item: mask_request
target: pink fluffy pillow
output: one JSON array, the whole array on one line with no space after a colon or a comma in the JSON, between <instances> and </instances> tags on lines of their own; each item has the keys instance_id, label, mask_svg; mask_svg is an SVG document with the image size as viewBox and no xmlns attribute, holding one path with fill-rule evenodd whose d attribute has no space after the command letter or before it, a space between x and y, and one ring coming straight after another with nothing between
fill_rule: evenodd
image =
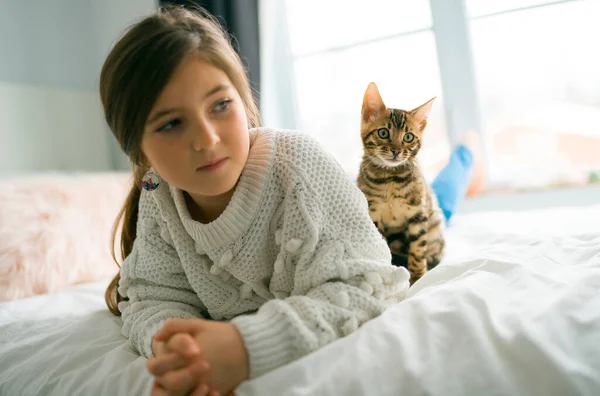
<instances>
[{"instance_id":1,"label":"pink fluffy pillow","mask_svg":"<svg viewBox=\"0 0 600 396\"><path fill-rule=\"evenodd\" d=\"M0 191L0 301L9 301L33 295L57 291L69 285L111 278L119 270L111 257L110 246L112 225L128 193L131 183L131 175L127 173L101 173L99 174L51 175L28 176L2 180Z\"/></svg>"}]
</instances>

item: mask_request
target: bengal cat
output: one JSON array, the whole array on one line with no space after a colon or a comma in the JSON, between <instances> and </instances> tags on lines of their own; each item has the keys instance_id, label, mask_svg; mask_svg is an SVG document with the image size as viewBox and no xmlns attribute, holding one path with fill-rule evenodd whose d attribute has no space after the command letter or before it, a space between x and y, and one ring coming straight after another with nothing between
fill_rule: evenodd
<instances>
[{"instance_id":1,"label":"bengal cat","mask_svg":"<svg viewBox=\"0 0 600 396\"><path fill-rule=\"evenodd\" d=\"M357 181L358 186L367 198L370 216L388 244L393 255L393 264L407 267L411 275L411 285L439 263L443 255L445 242L443 237L444 219L433 192L425 180L416 157L421 147L424 130L427 124L427 118L435 98L412 110L408 111L386 107L375 84L370 83L365 93L362 107L361 132L364 152Z\"/></svg>"}]
</instances>

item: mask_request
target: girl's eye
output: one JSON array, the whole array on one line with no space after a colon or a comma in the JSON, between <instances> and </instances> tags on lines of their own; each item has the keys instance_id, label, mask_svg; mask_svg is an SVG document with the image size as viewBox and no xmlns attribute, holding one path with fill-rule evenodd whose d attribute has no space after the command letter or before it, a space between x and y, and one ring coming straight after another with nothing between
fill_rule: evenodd
<instances>
[{"instance_id":1,"label":"girl's eye","mask_svg":"<svg viewBox=\"0 0 600 396\"><path fill-rule=\"evenodd\" d=\"M171 121L170 121L159 128L158 131L163 132L172 130L181 124L181 122L179 119L175 119Z\"/></svg>"},{"instance_id":2,"label":"girl's eye","mask_svg":"<svg viewBox=\"0 0 600 396\"><path fill-rule=\"evenodd\" d=\"M409 143L410 143L415 139L414 134L413 134L409 132L405 134L403 138L404 142Z\"/></svg>"},{"instance_id":3,"label":"girl's eye","mask_svg":"<svg viewBox=\"0 0 600 396\"><path fill-rule=\"evenodd\" d=\"M226 110L228 108L231 101L230 99L226 99L217 103L213 108L214 111L217 112L222 112Z\"/></svg>"},{"instance_id":4,"label":"girl's eye","mask_svg":"<svg viewBox=\"0 0 600 396\"><path fill-rule=\"evenodd\" d=\"M378 130L378 134L379 138L384 139L388 139L389 137L389 132L386 128L382 128Z\"/></svg>"}]
</instances>

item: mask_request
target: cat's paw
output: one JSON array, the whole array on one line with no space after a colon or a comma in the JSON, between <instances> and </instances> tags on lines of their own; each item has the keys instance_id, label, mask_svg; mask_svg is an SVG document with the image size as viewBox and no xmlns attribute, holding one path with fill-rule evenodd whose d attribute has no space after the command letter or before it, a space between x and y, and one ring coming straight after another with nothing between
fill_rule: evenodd
<instances>
[{"instance_id":1,"label":"cat's paw","mask_svg":"<svg viewBox=\"0 0 600 396\"><path fill-rule=\"evenodd\" d=\"M416 260L410 256L409 257L407 268L411 274L410 283L411 285L423 276L424 276L427 271L427 263L425 259L421 260Z\"/></svg>"}]
</instances>

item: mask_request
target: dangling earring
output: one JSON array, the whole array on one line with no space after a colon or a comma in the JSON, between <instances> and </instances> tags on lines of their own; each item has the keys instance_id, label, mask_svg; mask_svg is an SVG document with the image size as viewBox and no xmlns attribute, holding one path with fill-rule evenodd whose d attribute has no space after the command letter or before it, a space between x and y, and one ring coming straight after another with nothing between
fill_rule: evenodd
<instances>
[{"instance_id":1,"label":"dangling earring","mask_svg":"<svg viewBox=\"0 0 600 396\"><path fill-rule=\"evenodd\" d=\"M157 189L159 187L160 181L158 175L154 172L155 171L151 168L146 174L142 180L142 186L145 190L149 191L153 191Z\"/></svg>"}]
</instances>

